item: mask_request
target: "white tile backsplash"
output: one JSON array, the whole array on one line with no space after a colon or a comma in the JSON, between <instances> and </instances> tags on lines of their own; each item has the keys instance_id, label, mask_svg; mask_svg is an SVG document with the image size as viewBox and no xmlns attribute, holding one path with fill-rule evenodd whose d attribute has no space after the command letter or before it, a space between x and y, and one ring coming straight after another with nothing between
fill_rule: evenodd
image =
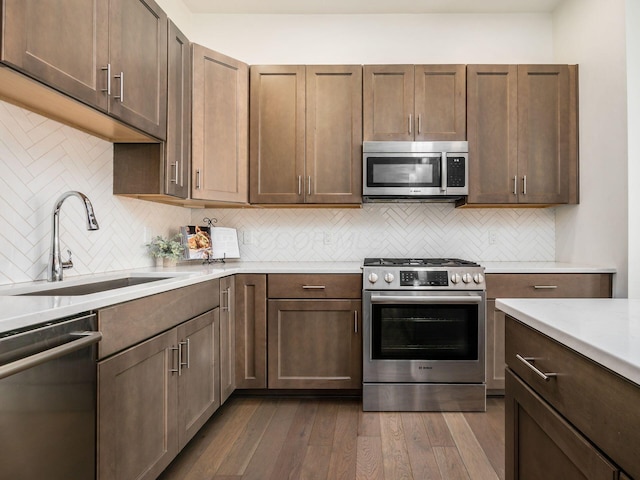
<instances>
[{"instance_id":1,"label":"white tile backsplash","mask_svg":"<svg viewBox=\"0 0 640 480\"><path fill-rule=\"evenodd\" d=\"M58 196L68 190L78 190L90 197L101 230L93 232L87 231L82 206L77 198L69 198L63 204L60 215L61 243L65 259L67 248L73 252L74 269L65 271L65 276L113 271L153 264L144 246L152 235L175 233L180 225L190 221L191 212L187 209L112 196L113 147L110 143L7 103L0 102L0 250L0 284L29 281L46 278L46 267L50 246L52 209Z\"/></svg>"},{"instance_id":2,"label":"white tile backsplash","mask_svg":"<svg viewBox=\"0 0 640 480\"><path fill-rule=\"evenodd\" d=\"M219 225L238 229L241 258L247 261L358 261L365 257L385 256L390 257L457 257L479 261L555 261L555 209L455 209L452 204L399 203L395 204L366 204L360 209L235 209L193 210L192 223L201 224L204 217L216 217Z\"/></svg>"},{"instance_id":3,"label":"white tile backsplash","mask_svg":"<svg viewBox=\"0 0 640 480\"><path fill-rule=\"evenodd\" d=\"M61 212L61 235L63 251L69 248L73 253L74 269L65 272L66 276L104 272L152 265L144 245L153 235L174 233L183 224L202 224L203 217L216 216L219 225L238 228L241 258L247 261L359 261L366 256L452 256L481 261L555 261L555 209L455 209L449 204L367 204L359 209L318 208L306 209L237 209L193 210L120 197L112 196L112 144L10 104L0 103L0 284L45 279L50 240L52 207L58 196L68 190L80 190L92 200L100 228L97 232L87 232L80 202L75 198L66 199Z\"/></svg>"}]
</instances>

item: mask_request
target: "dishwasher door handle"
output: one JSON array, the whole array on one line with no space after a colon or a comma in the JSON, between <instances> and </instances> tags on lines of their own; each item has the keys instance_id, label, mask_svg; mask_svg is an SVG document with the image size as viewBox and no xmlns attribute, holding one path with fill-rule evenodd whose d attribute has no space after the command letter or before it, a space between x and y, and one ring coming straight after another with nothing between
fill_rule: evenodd
<instances>
[{"instance_id":1,"label":"dishwasher door handle","mask_svg":"<svg viewBox=\"0 0 640 480\"><path fill-rule=\"evenodd\" d=\"M102 332L97 332L88 331L84 332L76 332L69 334L78 338L64 344L37 353L2 366L0 366L0 380L51 360L57 359L70 353L81 349L98 342L102 339Z\"/></svg>"}]
</instances>

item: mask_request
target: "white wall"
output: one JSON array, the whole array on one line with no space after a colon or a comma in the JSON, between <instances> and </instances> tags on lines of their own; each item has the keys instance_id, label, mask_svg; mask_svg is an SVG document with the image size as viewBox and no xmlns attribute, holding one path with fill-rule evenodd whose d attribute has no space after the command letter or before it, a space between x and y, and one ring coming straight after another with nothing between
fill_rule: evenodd
<instances>
[{"instance_id":1,"label":"white wall","mask_svg":"<svg viewBox=\"0 0 640 480\"><path fill-rule=\"evenodd\" d=\"M628 293L629 298L640 298L640 212L637 208L640 203L640 94L639 88L640 84L640 32L637 23L640 18L640 2L636 0L626 0L627 84L632 87L627 89L628 125L629 187L628 203L630 207L628 219L629 229L629 289Z\"/></svg>"},{"instance_id":2,"label":"white wall","mask_svg":"<svg viewBox=\"0 0 640 480\"><path fill-rule=\"evenodd\" d=\"M615 278L614 293L618 298L627 296L628 220L627 141L625 27L625 0L567 0L555 11L553 24L554 44L554 61L558 63L579 63L580 195L580 204L576 206L558 207L556 214L556 256L559 261L596 263L616 266L618 272Z\"/></svg>"},{"instance_id":3,"label":"white wall","mask_svg":"<svg viewBox=\"0 0 640 480\"><path fill-rule=\"evenodd\" d=\"M553 56L551 15L542 14L476 14L352 15L227 15L194 15L190 40L251 64L341 64L410 63L548 63Z\"/></svg>"}]
</instances>

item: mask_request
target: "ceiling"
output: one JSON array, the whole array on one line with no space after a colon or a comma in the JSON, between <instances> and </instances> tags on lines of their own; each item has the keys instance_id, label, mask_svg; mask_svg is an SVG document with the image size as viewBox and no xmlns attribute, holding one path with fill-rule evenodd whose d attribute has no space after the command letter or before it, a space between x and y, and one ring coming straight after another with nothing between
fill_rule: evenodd
<instances>
[{"instance_id":1,"label":"ceiling","mask_svg":"<svg viewBox=\"0 0 640 480\"><path fill-rule=\"evenodd\" d=\"M551 13L562 0L182 0L193 13L231 13L254 14L388 14L397 13L401 14L420 13Z\"/></svg>"}]
</instances>

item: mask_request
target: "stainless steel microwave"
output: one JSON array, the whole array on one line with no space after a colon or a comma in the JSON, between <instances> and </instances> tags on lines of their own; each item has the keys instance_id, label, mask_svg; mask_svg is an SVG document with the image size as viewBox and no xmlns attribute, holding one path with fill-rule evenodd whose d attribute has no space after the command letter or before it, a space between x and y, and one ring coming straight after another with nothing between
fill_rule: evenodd
<instances>
[{"instance_id":1,"label":"stainless steel microwave","mask_svg":"<svg viewBox=\"0 0 640 480\"><path fill-rule=\"evenodd\" d=\"M444 142L406 142L376 141L378 142L363 142L363 201L404 201L408 200L427 201L454 201L468 195L468 141Z\"/></svg>"}]
</instances>

